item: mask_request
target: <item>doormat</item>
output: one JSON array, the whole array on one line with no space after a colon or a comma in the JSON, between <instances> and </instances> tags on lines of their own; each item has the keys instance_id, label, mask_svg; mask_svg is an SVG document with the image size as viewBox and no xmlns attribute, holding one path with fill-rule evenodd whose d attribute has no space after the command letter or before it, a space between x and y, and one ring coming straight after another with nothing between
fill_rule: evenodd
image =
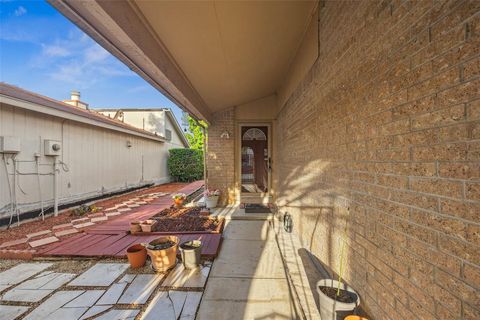
<instances>
[{"instance_id":1,"label":"doormat","mask_svg":"<svg viewBox=\"0 0 480 320\"><path fill-rule=\"evenodd\" d=\"M270 213L272 212L270 208L268 206L261 204L247 204L249 203L245 204L245 213Z\"/></svg>"}]
</instances>

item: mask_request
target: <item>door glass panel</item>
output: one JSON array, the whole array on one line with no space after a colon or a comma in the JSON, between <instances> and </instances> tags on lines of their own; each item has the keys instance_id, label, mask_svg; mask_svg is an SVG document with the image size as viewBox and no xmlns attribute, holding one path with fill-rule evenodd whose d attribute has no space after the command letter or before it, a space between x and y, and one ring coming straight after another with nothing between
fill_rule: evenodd
<instances>
[{"instance_id":1,"label":"door glass panel","mask_svg":"<svg viewBox=\"0 0 480 320\"><path fill-rule=\"evenodd\" d=\"M242 135L241 144L241 174L242 192L255 193L268 192L268 187L269 161L268 154L268 126L244 126L241 131Z\"/></svg>"}]
</instances>

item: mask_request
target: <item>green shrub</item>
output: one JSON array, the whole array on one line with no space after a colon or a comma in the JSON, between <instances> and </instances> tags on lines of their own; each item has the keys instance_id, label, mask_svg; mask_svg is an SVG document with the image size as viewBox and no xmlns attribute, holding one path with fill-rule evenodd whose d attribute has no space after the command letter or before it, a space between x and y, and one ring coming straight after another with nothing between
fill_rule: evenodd
<instances>
[{"instance_id":1,"label":"green shrub","mask_svg":"<svg viewBox=\"0 0 480 320\"><path fill-rule=\"evenodd\" d=\"M181 149L169 149L168 167L170 175L177 181L184 182L188 182L203 179L203 154L202 150L186 149L181 148Z\"/></svg>"}]
</instances>

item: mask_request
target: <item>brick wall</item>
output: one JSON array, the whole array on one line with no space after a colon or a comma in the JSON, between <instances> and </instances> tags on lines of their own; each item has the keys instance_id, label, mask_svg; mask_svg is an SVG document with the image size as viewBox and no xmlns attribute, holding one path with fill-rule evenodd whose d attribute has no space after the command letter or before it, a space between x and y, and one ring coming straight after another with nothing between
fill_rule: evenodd
<instances>
[{"instance_id":1,"label":"brick wall","mask_svg":"<svg viewBox=\"0 0 480 320\"><path fill-rule=\"evenodd\" d=\"M235 181L234 160L235 134L235 113L233 107L232 108L213 114L213 119L211 124L208 129L208 145L207 160L208 182L208 187L214 189L218 188L223 192L219 200L219 205L224 205L234 203L235 197L234 185ZM220 137L225 130L230 134L228 140Z\"/></svg>"},{"instance_id":2,"label":"brick wall","mask_svg":"<svg viewBox=\"0 0 480 320\"><path fill-rule=\"evenodd\" d=\"M480 319L480 1L327 1L321 3L320 26L320 58L280 112L276 139L278 186L277 200L282 210L293 214L295 231L301 235L303 243L334 272L339 273L342 244L345 239L345 279L361 294L362 304L374 319Z\"/></svg>"}]
</instances>

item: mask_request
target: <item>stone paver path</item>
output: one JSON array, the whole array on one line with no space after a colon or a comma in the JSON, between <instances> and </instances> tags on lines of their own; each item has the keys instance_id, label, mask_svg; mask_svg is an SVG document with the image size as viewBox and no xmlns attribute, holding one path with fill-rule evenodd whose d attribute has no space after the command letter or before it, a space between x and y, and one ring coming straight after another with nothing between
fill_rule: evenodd
<instances>
[{"instance_id":1,"label":"stone paver path","mask_svg":"<svg viewBox=\"0 0 480 320\"><path fill-rule=\"evenodd\" d=\"M21 282L42 271L52 266L52 263L23 263L0 273L0 286L4 287L4 289Z\"/></svg>"},{"instance_id":2,"label":"stone paver path","mask_svg":"<svg viewBox=\"0 0 480 320\"><path fill-rule=\"evenodd\" d=\"M160 291L155 296L143 315L142 314L141 320L174 320L178 319L187 320L194 320L196 311L202 296L201 292L171 291Z\"/></svg>"},{"instance_id":3,"label":"stone paver path","mask_svg":"<svg viewBox=\"0 0 480 320\"><path fill-rule=\"evenodd\" d=\"M28 307L22 306L1 305L0 306L0 320L10 320L20 316L28 310Z\"/></svg>"},{"instance_id":4,"label":"stone paver path","mask_svg":"<svg viewBox=\"0 0 480 320\"><path fill-rule=\"evenodd\" d=\"M128 264L112 263L98 263L72 281L68 286L109 286L113 283L115 279L119 277L129 266Z\"/></svg>"},{"instance_id":5,"label":"stone paver path","mask_svg":"<svg viewBox=\"0 0 480 320\"><path fill-rule=\"evenodd\" d=\"M173 287L178 288L182 287L195 288L202 288L205 286L210 270L211 266L210 262L198 268L193 270L189 270L185 269L183 265L179 264L170 272L165 280L162 284L162 287Z\"/></svg>"},{"instance_id":6,"label":"stone paver path","mask_svg":"<svg viewBox=\"0 0 480 320\"><path fill-rule=\"evenodd\" d=\"M38 302L69 281L75 277L75 274L69 274L50 272L47 271L33 278L22 283L4 294L1 300L5 301L28 302Z\"/></svg>"},{"instance_id":7,"label":"stone paver path","mask_svg":"<svg viewBox=\"0 0 480 320\"><path fill-rule=\"evenodd\" d=\"M148 299L155 289L161 280L163 276L162 275L140 274L135 277L135 278L120 298L118 302L120 304L144 304Z\"/></svg>"}]
</instances>

